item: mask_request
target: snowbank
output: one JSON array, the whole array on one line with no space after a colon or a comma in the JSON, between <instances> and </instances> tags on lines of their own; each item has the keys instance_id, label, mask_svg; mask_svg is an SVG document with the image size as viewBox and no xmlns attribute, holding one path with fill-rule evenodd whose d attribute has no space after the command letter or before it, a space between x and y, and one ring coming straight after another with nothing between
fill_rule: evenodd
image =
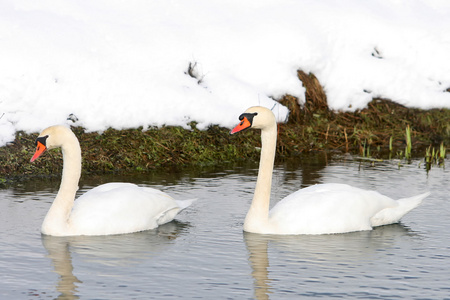
<instances>
[{"instance_id":1,"label":"snowbank","mask_svg":"<svg viewBox=\"0 0 450 300\"><path fill-rule=\"evenodd\" d=\"M66 122L71 113L79 120L74 123L91 131L102 131L109 127L120 129L142 126L185 125L194 119L202 129L213 123L229 127L235 124L240 113L253 104L273 107L280 121L286 118L288 110L273 100L290 93L304 102L304 90L295 72L299 69L315 74L324 87L331 108L337 110L353 110L363 108L374 97L388 98L406 106L424 108L450 108L450 93L446 91L450 86L450 2L442 0L310 1L269 0L261 1L176 0L172 1L129 0L99 0L89 1L49 0L45 1L3 0L0 5L0 146L13 139L15 131L38 132L50 125Z\"/></svg>"}]
</instances>

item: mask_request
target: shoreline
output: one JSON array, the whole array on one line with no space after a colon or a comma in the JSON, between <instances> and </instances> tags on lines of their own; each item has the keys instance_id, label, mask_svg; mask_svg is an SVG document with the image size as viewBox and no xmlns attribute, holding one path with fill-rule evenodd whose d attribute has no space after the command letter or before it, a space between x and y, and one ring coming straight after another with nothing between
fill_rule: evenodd
<instances>
[{"instance_id":1,"label":"shoreline","mask_svg":"<svg viewBox=\"0 0 450 300\"><path fill-rule=\"evenodd\" d=\"M288 107L291 112L288 123L278 125L277 161L284 160L318 152L348 153L374 159L390 157L398 158L404 155L407 142L405 135L406 127L410 127L412 155L425 157L427 147L438 149L441 143L445 146L450 145L450 110L446 109L423 110L405 107L387 100L376 99L371 102L366 109L350 113L329 111L324 102L308 100L304 106L299 106L297 100L289 95L279 101ZM86 133L83 128L77 127L72 129L80 141L83 159L83 174L97 174L147 172L161 168L176 170L189 166L204 166L237 162L246 160L259 161L260 134L256 131L248 131L231 136L227 128L212 126L202 131L195 128L195 123L191 123L192 130L175 127L150 128L145 131L141 128L121 130L109 129L102 133ZM28 162L35 151L34 141L39 133L29 134L18 132L14 141L8 145L0 148L0 180L4 182L11 178L18 177L60 175L62 169L61 150L51 150L33 163Z\"/></svg>"},{"instance_id":2,"label":"shoreline","mask_svg":"<svg viewBox=\"0 0 450 300\"><path fill-rule=\"evenodd\" d=\"M306 100L303 105L299 105L298 99L289 95L277 100L289 109L290 113L288 123L278 124L278 134L276 160L278 162L322 152L357 155L364 159L398 158L407 160L413 157L424 157L429 169L434 164L442 164L446 156L446 148L450 143L450 109L435 109L425 110L406 107L386 99L374 99L364 109L353 112L338 112L329 110L325 91L315 76L299 70L298 77L306 90ZM260 132L250 130L231 136L230 129L212 125L207 130L198 130L194 122L190 122L191 129L169 126L117 130L111 128L100 134L95 132L87 133L80 127L71 127L80 142L82 153L82 175L93 174L124 174L149 172L159 169L166 169L176 172L186 167L202 167L246 161L259 162ZM61 149L51 150L31 164L30 160L35 150L35 140L39 133L29 134L17 131L15 140L6 146L0 148L0 186L7 182L20 178L46 176L60 176L62 169Z\"/></svg>"}]
</instances>

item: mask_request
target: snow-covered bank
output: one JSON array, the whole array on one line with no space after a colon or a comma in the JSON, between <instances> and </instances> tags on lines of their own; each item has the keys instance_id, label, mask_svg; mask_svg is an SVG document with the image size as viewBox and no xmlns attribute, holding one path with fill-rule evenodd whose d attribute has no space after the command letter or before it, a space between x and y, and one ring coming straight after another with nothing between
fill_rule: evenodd
<instances>
[{"instance_id":1,"label":"snow-covered bank","mask_svg":"<svg viewBox=\"0 0 450 300\"><path fill-rule=\"evenodd\" d=\"M450 61L447 56L450 51L450 2L442 0L319 1L236 1L198 0L194 1L104 0L87 1L49 0L45 1L1 0L0 8L0 146L12 140L16 131L37 132L48 125L67 122L68 115L74 114L79 120L75 123L92 131L100 131L110 127L119 129L153 125L185 125L194 119L200 128L215 124L229 127L235 124L237 116L249 106L258 104L272 107L275 103L272 99L289 93L304 101L304 90L296 74L297 69L314 73L325 88L330 108L338 110L352 110L362 108L374 97L388 98L406 106L423 108L450 107ZM277 105L274 110L282 121L286 117L287 108ZM196 79L187 74L190 64L195 65Z\"/></svg>"}]
</instances>

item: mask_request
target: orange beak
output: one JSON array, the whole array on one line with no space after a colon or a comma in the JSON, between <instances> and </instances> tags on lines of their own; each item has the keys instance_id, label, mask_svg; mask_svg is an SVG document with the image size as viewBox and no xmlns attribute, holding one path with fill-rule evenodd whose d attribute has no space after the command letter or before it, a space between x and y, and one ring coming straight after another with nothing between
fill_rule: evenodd
<instances>
[{"instance_id":1,"label":"orange beak","mask_svg":"<svg viewBox=\"0 0 450 300\"><path fill-rule=\"evenodd\" d=\"M251 125L250 121L246 118L248 117L243 117L242 121L229 133L232 134L233 134L241 131L250 127Z\"/></svg>"},{"instance_id":2,"label":"orange beak","mask_svg":"<svg viewBox=\"0 0 450 300\"><path fill-rule=\"evenodd\" d=\"M35 152L33 156L30 161L31 162L33 162L35 160L47 149L46 146L39 141L37 141L37 147Z\"/></svg>"}]
</instances>

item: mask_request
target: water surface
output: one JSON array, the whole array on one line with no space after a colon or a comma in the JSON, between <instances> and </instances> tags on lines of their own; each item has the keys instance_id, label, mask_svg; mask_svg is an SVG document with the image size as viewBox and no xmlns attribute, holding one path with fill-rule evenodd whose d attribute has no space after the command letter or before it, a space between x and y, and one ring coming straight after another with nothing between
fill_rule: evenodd
<instances>
[{"instance_id":1,"label":"water surface","mask_svg":"<svg viewBox=\"0 0 450 300\"><path fill-rule=\"evenodd\" d=\"M0 299L162 299L294 299L313 297L355 299L450 299L450 223L449 170L434 167L428 174L417 160L398 169L397 162L379 162L374 165L345 159L323 159L311 158L279 165L275 168L272 195L272 204L292 192L315 183L340 182L367 189L372 189L394 198L411 196L428 190L432 192L422 205L403 218L401 223L377 228L371 231L331 235L307 236L282 236L247 234L242 232L242 224L251 200L257 173L257 165L237 166L204 170L187 170L173 174L164 173L142 176L114 177L114 176L82 178L80 193L107 181L127 181L158 188L179 199L198 198L197 202L180 214L175 221L150 231L116 236L59 238L40 235L40 225L59 187L59 180L35 180L18 183L12 188L0 190Z\"/></svg>"}]
</instances>

